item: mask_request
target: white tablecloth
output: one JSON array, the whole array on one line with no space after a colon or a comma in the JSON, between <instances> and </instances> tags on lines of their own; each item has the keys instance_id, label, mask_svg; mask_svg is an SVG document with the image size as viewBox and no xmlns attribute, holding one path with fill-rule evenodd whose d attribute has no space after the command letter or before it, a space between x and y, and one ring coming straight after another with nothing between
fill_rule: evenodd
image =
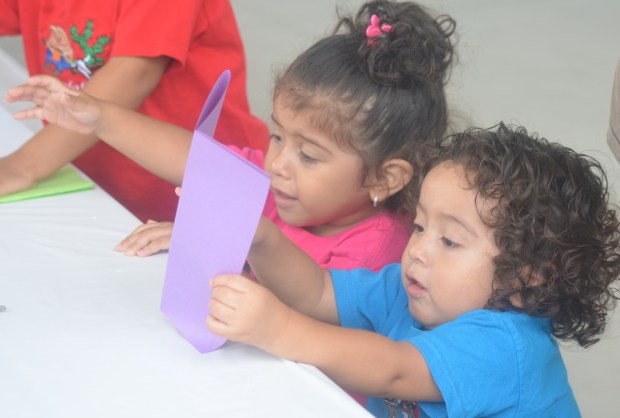
<instances>
[{"instance_id":1,"label":"white tablecloth","mask_svg":"<svg viewBox=\"0 0 620 418\"><path fill-rule=\"evenodd\" d=\"M0 314L0 417L13 418L145 418L184 417L370 417L368 413L316 368L279 359L252 347L230 342L215 352L201 355L178 333L159 309L166 259L166 253L144 258L127 257L113 250L114 245L140 223L100 188L89 191L0 205L0 304L8 308ZM16 122L0 106L0 156L8 153L32 134L25 126ZM13 73L0 78L2 91L20 78ZM0 72L12 68L0 49Z\"/></svg>"}]
</instances>

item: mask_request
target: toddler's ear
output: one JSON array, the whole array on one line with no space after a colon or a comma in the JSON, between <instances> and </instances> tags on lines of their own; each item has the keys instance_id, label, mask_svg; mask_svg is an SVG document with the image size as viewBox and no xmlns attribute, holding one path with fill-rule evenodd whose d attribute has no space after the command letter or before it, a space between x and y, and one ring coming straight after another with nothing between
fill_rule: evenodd
<instances>
[{"instance_id":1,"label":"toddler's ear","mask_svg":"<svg viewBox=\"0 0 620 418\"><path fill-rule=\"evenodd\" d=\"M525 283L525 288L531 288L535 286L544 285L545 281L543 274L539 272L534 271L530 268L524 269L521 275L522 278ZM519 294L513 294L511 297L511 303L516 307L523 307L523 302Z\"/></svg>"},{"instance_id":2,"label":"toddler's ear","mask_svg":"<svg viewBox=\"0 0 620 418\"><path fill-rule=\"evenodd\" d=\"M411 181L413 174L413 167L408 161L401 159L392 159L383 163L379 172L375 188L379 190L384 200L400 191Z\"/></svg>"},{"instance_id":3,"label":"toddler's ear","mask_svg":"<svg viewBox=\"0 0 620 418\"><path fill-rule=\"evenodd\" d=\"M544 284L545 279L544 281L543 275L537 272L533 272L530 277L527 285L530 286L536 286Z\"/></svg>"},{"instance_id":4,"label":"toddler's ear","mask_svg":"<svg viewBox=\"0 0 620 418\"><path fill-rule=\"evenodd\" d=\"M537 271L533 266L529 266L523 269L522 276L526 284L526 287L532 287L541 285L545 283L544 273L540 271Z\"/></svg>"}]
</instances>

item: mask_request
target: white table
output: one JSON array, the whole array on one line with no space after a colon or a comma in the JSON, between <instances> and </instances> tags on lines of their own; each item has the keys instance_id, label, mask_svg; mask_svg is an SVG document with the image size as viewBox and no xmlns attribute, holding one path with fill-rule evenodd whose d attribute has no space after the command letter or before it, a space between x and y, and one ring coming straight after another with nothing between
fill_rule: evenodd
<instances>
[{"instance_id":1,"label":"white table","mask_svg":"<svg viewBox=\"0 0 620 418\"><path fill-rule=\"evenodd\" d=\"M230 342L215 352L201 355L182 337L159 310L166 260L166 253L144 258L127 257L113 250L114 245L139 224L138 220L98 187L90 191L0 205L0 304L8 308L0 314L0 416L9 418L69 418L268 417L370 417L368 413L316 368L279 359L252 347ZM6 155L32 134L28 128L12 120L6 110L0 106L0 155ZM14 73L0 77L0 92L19 79ZM0 73L11 67L6 55L0 49Z\"/></svg>"}]
</instances>

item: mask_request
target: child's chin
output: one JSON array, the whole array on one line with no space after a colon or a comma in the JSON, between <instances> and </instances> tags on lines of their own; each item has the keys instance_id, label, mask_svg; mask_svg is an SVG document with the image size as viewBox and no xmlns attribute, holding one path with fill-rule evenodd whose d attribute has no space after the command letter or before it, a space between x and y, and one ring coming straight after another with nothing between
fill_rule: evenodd
<instances>
[{"instance_id":1,"label":"child's chin","mask_svg":"<svg viewBox=\"0 0 620 418\"><path fill-rule=\"evenodd\" d=\"M304 220L297 216L291 211L286 209L282 209L279 207L277 207L278 214L281 220L287 224L296 227L300 228L305 227Z\"/></svg>"},{"instance_id":2,"label":"child's chin","mask_svg":"<svg viewBox=\"0 0 620 418\"><path fill-rule=\"evenodd\" d=\"M437 319L432 317L416 308L415 303L411 303L411 298L410 300L409 307L409 311L413 318L420 324L421 328L425 330L429 330L437 326Z\"/></svg>"}]
</instances>

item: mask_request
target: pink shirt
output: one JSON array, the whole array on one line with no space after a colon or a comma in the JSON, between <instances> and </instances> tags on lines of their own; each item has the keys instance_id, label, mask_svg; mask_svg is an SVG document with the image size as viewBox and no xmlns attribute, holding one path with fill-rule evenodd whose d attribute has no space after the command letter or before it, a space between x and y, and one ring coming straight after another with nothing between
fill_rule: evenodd
<instances>
[{"instance_id":1,"label":"pink shirt","mask_svg":"<svg viewBox=\"0 0 620 418\"><path fill-rule=\"evenodd\" d=\"M350 269L363 268L378 271L388 264L400 262L411 232L407 220L386 212L382 212L370 217L335 235L326 237L317 236L302 228L286 224L279 216L273 195L270 191L264 210L263 215L275 223L288 238L309 255L322 267L328 269ZM240 149L230 145L231 149L260 168L264 167L265 154L261 151L246 148ZM366 405L366 397L355 392L348 391L349 395L362 405Z\"/></svg>"},{"instance_id":2,"label":"pink shirt","mask_svg":"<svg viewBox=\"0 0 620 418\"><path fill-rule=\"evenodd\" d=\"M279 217L273 194L269 194L263 215L275 223L288 238L313 258L322 268L341 269L364 268L377 271L388 264L400 261L410 235L410 229L405 219L386 212L382 212L364 220L337 234L325 237L314 235L305 229L287 224ZM263 168L265 154L261 151L245 148L241 150L235 147L229 147L234 151L259 167Z\"/></svg>"}]
</instances>

